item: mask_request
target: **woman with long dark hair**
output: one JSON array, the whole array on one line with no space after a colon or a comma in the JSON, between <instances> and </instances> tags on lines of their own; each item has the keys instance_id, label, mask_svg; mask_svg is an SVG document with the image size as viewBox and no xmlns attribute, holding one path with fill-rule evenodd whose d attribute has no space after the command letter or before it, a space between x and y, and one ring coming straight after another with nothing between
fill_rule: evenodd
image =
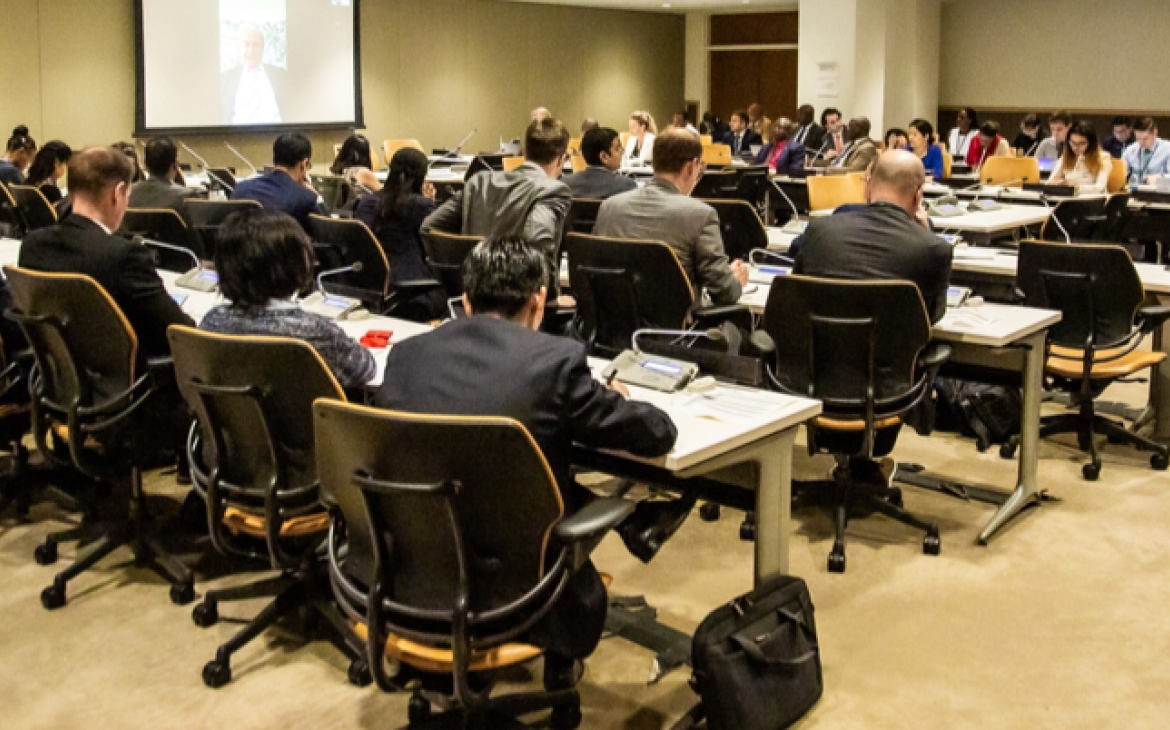
<instances>
[{"instance_id":1,"label":"woman with long dark hair","mask_svg":"<svg viewBox=\"0 0 1170 730\"><path fill-rule=\"evenodd\" d=\"M422 222L436 207L433 188L425 182L428 169L427 156L415 149L405 148L395 153L389 164L387 179L379 193L362 198L355 211L355 217L365 223L374 233L380 242L388 258L393 282L426 280L435 278L426 261L420 231ZM418 321L428 321L442 317L447 306L441 290L436 289L415 297L395 311L395 316Z\"/></svg>"},{"instance_id":2,"label":"woman with long dark hair","mask_svg":"<svg viewBox=\"0 0 1170 730\"><path fill-rule=\"evenodd\" d=\"M332 174L342 176L353 186L359 186L370 192L378 192L382 186L373 173L373 167L370 143L363 135L353 134L344 141L330 170Z\"/></svg>"},{"instance_id":3,"label":"woman with long dark hair","mask_svg":"<svg viewBox=\"0 0 1170 730\"><path fill-rule=\"evenodd\" d=\"M55 204L61 200L63 196L59 188L59 179L66 174L68 160L72 155L72 150L65 142L54 140L45 144L37 153L27 173L27 184L38 188L50 204Z\"/></svg>"},{"instance_id":4,"label":"woman with long dark hair","mask_svg":"<svg viewBox=\"0 0 1170 730\"><path fill-rule=\"evenodd\" d=\"M1049 184L1061 184L1077 186L1079 193L1103 193L1107 191L1107 185L1113 162L1112 157L1101 148L1096 130L1092 125L1084 121L1078 121L1071 128L1062 155L1058 160L1049 179Z\"/></svg>"},{"instance_id":5,"label":"woman with long dark hair","mask_svg":"<svg viewBox=\"0 0 1170 730\"><path fill-rule=\"evenodd\" d=\"M945 177L945 167L942 150L935 137L933 127L929 121L920 118L912 121L909 126L908 133L909 149L922 160L927 177L936 179Z\"/></svg>"}]
</instances>

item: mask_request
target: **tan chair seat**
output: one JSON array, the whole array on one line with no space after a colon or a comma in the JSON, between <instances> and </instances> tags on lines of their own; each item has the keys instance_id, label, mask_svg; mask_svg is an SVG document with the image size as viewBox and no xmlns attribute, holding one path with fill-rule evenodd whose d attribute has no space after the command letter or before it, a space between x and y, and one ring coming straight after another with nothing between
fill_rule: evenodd
<instances>
[{"instance_id":1,"label":"tan chair seat","mask_svg":"<svg viewBox=\"0 0 1170 730\"><path fill-rule=\"evenodd\" d=\"M863 431L865 428L865 423L863 419L850 420L841 420L823 416L815 418L815 425L819 428L836 431ZM895 426L901 423L900 417L895 416L883 419L880 419L875 422L875 429L880 429Z\"/></svg>"},{"instance_id":2,"label":"tan chair seat","mask_svg":"<svg viewBox=\"0 0 1170 730\"><path fill-rule=\"evenodd\" d=\"M385 653L393 659L420 670L437 673L451 673L453 666L453 652L449 649L428 646L396 636L390 635L386 641ZM541 655L542 650L534 646L518 643L510 643L487 650L474 651L469 661L469 671L476 672L494 670L526 662ZM358 623L354 628L359 637L366 641L368 633L367 626L363 623Z\"/></svg>"},{"instance_id":3,"label":"tan chair seat","mask_svg":"<svg viewBox=\"0 0 1170 730\"><path fill-rule=\"evenodd\" d=\"M1127 376L1158 365L1166 358L1166 354L1161 352L1141 351L1133 351L1117 359L1104 362L1095 362L1092 371L1092 380L1109 380ZM1083 350L1052 346L1051 355L1046 364L1046 371L1050 374L1078 380L1083 374ZM1111 357L1118 350L1103 350L1096 354L1103 358Z\"/></svg>"},{"instance_id":4,"label":"tan chair seat","mask_svg":"<svg viewBox=\"0 0 1170 730\"><path fill-rule=\"evenodd\" d=\"M329 528L331 521L328 512L319 512L286 520L282 525L280 534L282 538L294 538L303 537L323 532ZM266 522L263 516L245 512L230 506L224 513L223 524L228 530L237 534L241 533L262 539L266 537Z\"/></svg>"}]
</instances>

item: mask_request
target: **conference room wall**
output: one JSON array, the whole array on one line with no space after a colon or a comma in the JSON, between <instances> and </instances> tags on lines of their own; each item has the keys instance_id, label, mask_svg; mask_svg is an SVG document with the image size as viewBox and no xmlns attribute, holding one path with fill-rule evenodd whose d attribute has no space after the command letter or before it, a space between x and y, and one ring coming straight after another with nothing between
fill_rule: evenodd
<instances>
[{"instance_id":1,"label":"conference room wall","mask_svg":"<svg viewBox=\"0 0 1170 730\"><path fill-rule=\"evenodd\" d=\"M982 0L943 2L940 105L982 108L1048 110L1066 107L1084 111L1170 112L1170 86L1156 81L1157 71L1170 65L1170 49L1165 32L1170 26L1170 4L1162 0Z\"/></svg>"},{"instance_id":2,"label":"conference room wall","mask_svg":"<svg viewBox=\"0 0 1170 730\"><path fill-rule=\"evenodd\" d=\"M367 0L362 5L363 88L368 137L379 145L384 138L418 138L426 148L454 145L475 127L478 131L466 150L495 150L500 137L521 137L531 108L546 105L576 133L584 116L594 116L605 124L624 130L630 111L646 108L665 123L684 97L685 19L680 15L494 2L490 0ZM0 0L0 48L17 49L27 72L9 87L0 108L0 131L6 135L16 123L27 123L38 142L60 137L75 147L130 138L134 127L134 0ZM270 161L272 134L183 135L180 137L216 165L243 166L222 144L229 141L258 165ZM315 163L322 167L332 160L332 147L344 138L343 131L311 133ZM175 52L193 54L197 49L184 48L179 34Z\"/></svg>"}]
</instances>

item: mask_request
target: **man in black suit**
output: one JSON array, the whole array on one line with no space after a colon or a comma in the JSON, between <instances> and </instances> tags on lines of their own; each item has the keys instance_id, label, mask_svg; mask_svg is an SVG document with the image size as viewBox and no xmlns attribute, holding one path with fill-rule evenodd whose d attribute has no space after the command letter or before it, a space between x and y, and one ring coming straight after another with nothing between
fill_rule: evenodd
<instances>
[{"instance_id":1,"label":"man in black suit","mask_svg":"<svg viewBox=\"0 0 1170 730\"><path fill-rule=\"evenodd\" d=\"M73 155L68 164L69 193L73 201L72 213L57 225L35 231L27 236L20 250L19 266L38 271L77 273L90 276L106 290L128 319L138 338L140 361L170 354L165 331L170 324L194 324L168 294L154 266L149 249L111 234L119 227L128 204L133 168L129 158L111 147L91 147Z\"/></svg>"},{"instance_id":2,"label":"man in black suit","mask_svg":"<svg viewBox=\"0 0 1170 730\"><path fill-rule=\"evenodd\" d=\"M544 253L549 279L545 284L553 298L559 293L558 265L556 261L572 196L569 188L560 179L569 142L569 133L558 119L544 119L531 122L526 131L524 145L525 163L512 172L483 172L470 177L461 189L423 221L421 230L424 234L433 229L451 233L489 237L521 235Z\"/></svg>"},{"instance_id":3,"label":"man in black suit","mask_svg":"<svg viewBox=\"0 0 1170 730\"><path fill-rule=\"evenodd\" d=\"M391 349L376 406L415 413L502 416L516 419L527 428L543 452L560 487L568 513L583 507L592 495L574 481L570 472L572 444L617 449L648 457L665 454L672 448L678 433L668 416L650 404L629 401L621 384L604 385L593 377L583 344L537 332L544 312L546 270L542 253L519 236L483 240L464 262L464 305L470 317L453 321L429 333L409 339ZM606 593L591 563L574 574L556 608L525 639L546 648L545 686L570 685L573 660L586 658L598 644L606 614Z\"/></svg>"},{"instance_id":4,"label":"man in black suit","mask_svg":"<svg viewBox=\"0 0 1170 730\"><path fill-rule=\"evenodd\" d=\"M736 110L730 117L730 130L723 138L722 143L731 147L731 153L734 158L750 151L752 145L763 145L762 137L749 127L749 121L748 112L741 110Z\"/></svg>"},{"instance_id":5,"label":"man in black suit","mask_svg":"<svg viewBox=\"0 0 1170 730\"><path fill-rule=\"evenodd\" d=\"M929 220L921 206L925 182L925 172L919 157L907 151L894 150L881 155L874 166L866 188L867 207L854 211L812 220L804 234L802 247L795 260L794 273L841 279L902 279L917 284L933 323L939 321L946 313L946 296L953 252L952 247L929 230Z\"/></svg>"},{"instance_id":6,"label":"man in black suit","mask_svg":"<svg viewBox=\"0 0 1170 730\"><path fill-rule=\"evenodd\" d=\"M825 129L815 121L815 110L813 106L806 104L800 107L797 112L797 128L793 135L793 140L799 143L807 150L819 150L823 142L825 134Z\"/></svg>"},{"instance_id":7,"label":"man in black suit","mask_svg":"<svg viewBox=\"0 0 1170 730\"><path fill-rule=\"evenodd\" d=\"M618 132L610 128L591 129L584 134L581 143L581 154L589 165L585 170L565 177L563 181L569 188L573 198L603 199L635 189L637 185L634 180L619 173L624 149Z\"/></svg>"},{"instance_id":8,"label":"man in black suit","mask_svg":"<svg viewBox=\"0 0 1170 730\"><path fill-rule=\"evenodd\" d=\"M312 146L308 138L298 133L281 134L275 141L273 149L273 171L262 176L240 181L232 193L232 200L255 200L264 207L283 211L292 216L307 230L309 215L313 213L325 214L324 204L319 195L307 183L312 160Z\"/></svg>"},{"instance_id":9,"label":"man in black suit","mask_svg":"<svg viewBox=\"0 0 1170 730\"><path fill-rule=\"evenodd\" d=\"M153 139L145 146L144 165L150 177L133 185L130 192L129 207L136 209L170 209L181 213L184 201L198 193L196 189L186 187L175 182L179 173L177 149L173 141L166 136Z\"/></svg>"},{"instance_id":10,"label":"man in black suit","mask_svg":"<svg viewBox=\"0 0 1170 730\"><path fill-rule=\"evenodd\" d=\"M788 175L795 169L799 169L804 167L806 155L806 148L799 142L792 138L792 121L782 116L773 125L771 141L763 147L752 163L758 165L766 165L771 173L779 175Z\"/></svg>"},{"instance_id":11,"label":"man in black suit","mask_svg":"<svg viewBox=\"0 0 1170 730\"><path fill-rule=\"evenodd\" d=\"M223 123L234 125L278 124L282 121L280 105L287 83L287 72L280 68L263 63L265 40L263 34L255 24L244 24L239 30L241 64L221 75L221 104Z\"/></svg>"}]
</instances>

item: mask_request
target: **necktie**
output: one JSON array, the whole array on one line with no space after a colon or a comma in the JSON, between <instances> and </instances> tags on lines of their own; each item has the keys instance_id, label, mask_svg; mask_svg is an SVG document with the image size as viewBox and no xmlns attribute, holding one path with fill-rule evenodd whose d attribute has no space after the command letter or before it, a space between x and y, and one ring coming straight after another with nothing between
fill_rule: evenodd
<instances>
[{"instance_id":1,"label":"necktie","mask_svg":"<svg viewBox=\"0 0 1170 730\"><path fill-rule=\"evenodd\" d=\"M843 147L840 132L833 134L834 144L835 148L839 153L843 151Z\"/></svg>"},{"instance_id":2,"label":"necktie","mask_svg":"<svg viewBox=\"0 0 1170 730\"><path fill-rule=\"evenodd\" d=\"M737 155L739 154L741 148L743 135L741 133L736 135L733 153Z\"/></svg>"}]
</instances>

